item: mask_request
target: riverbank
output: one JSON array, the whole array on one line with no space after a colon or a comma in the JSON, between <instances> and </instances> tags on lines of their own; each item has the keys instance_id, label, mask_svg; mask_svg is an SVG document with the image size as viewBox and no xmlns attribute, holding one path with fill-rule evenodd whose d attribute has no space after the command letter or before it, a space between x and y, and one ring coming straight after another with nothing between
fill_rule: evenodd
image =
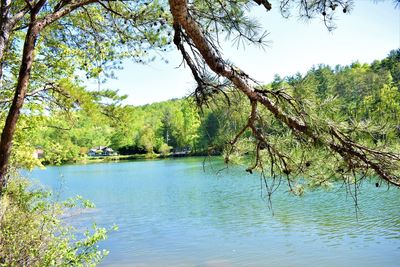
<instances>
[{"instance_id":1,"label":"riverbank","mask_svg":"<svg viewBox=\"0 0 400 267\"><path fill-rule=\"evenodd\" d=\"M76 161L75 163L88 163L107 162L119 161L128 160L136 160L151 159L160 158L161 156L157 154L152 155L142 154L134 154L132 155L125 155L105 156L101 156L85 157L81 159Z\"/></svg>"},{"instance_id":2,"label":"riverbank","mask_svg":"<svg viewBox=\"0 0 400 267\"><path fill-rule=\"evenodd\" d=\"M138 154L124 155L104 156L84 157L75 161L75 162L72 163L78 163L85 164L90 163L113 162L120 161L141 160L162 159L167 158L188 157L209 156L211 155L210 154L203 152L196 152L194 153L172 153L165 155L153 153L151 154ZM216 153L215 153L210 156L214 156L221 155Z\"/></svg>"}]
</instances>

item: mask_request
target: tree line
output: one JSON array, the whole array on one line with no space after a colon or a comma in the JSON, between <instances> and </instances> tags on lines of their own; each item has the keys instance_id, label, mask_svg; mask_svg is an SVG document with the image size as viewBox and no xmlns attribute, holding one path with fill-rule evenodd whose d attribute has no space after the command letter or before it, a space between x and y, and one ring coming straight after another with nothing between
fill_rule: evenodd
<instances>
[{"instance_id":1,"label":"tree line","mask_svg":"<svg viewBox=\"0 0 400 267\"><path fill-rule=\"evenodd\" d=\"M291 155L292 147L302 147L305 153L315 149L325 155L333 158L336 164L329 169L345 169L345 177L372 172L388 183L399 186L399 155L382 145L357 143L358 137L365 134L365 129L360 131L348 122L328 123L315 115L316 110L309 109L308 103L315 100L284 90L262 87L248 74L223 57L220 44L221 36L225 36L227 41L264 47L267 43L267 34L257 20L251 18L251 8L260 8L268 12L273 8L268 0L196 1L175 0L163 1L103 1L95 0L53 1L47 0L25 1L13 1L5 0L0 3L0 84L4 99L0 100L1 108L5 111L0 142L0 192L6 185L11 153L22 154L12 149L18 140L14 140L19 121L31 107L47 110L43 119L61 108L60 114L66 110L84 108L96 110L99 104L107 115L117 110L107 98L119 98L110 91L87 92L82 86L82 72L89 79L94 78L100 82L114 76L114 70L120 68L123 59L129 58L138 63L152 61L156 57L163 59L162 52L174 47L180 52L183 60L190 69L197 86L192 95L197 107L207 109L219 102L224 107L230 103L240 104L235 109L247 107L246 122L228 143L232 147L226 151L234 152L240 149L238 142L250 132L253 149L255 153L254 164L249 170L270 166L276 176L284 173L293 174L292 168L302 173L309 167L305 166L306 159L298 161ZM284 17L288 17L294 11L304 19L322 18L325 26L331 31L335 26L334 19L338 14L348 14L354 4L353 0L308 1L279 1L277 6ZM169 139L162 143L151 125L130 144L136 150L142 149L149 153L154 150L168 151ZM285 127L284 133L291 136L291 142L285 142L285 138L274 140L275 135L270 134L281 126ZM73 113L68 119L80 124L78 113ZM178 145L187 141L172 135ZM67 139L77 151L75 145L79 141ZM263 159L261 150L268 151L269 155ZM57 127L61 130L66 128L49 123L48 127ZM280 126L270 131L266 125ZM95 127L101 127L103 118L97 118L101 123ZM58 145L52 151L62 150ZM58 161L63 161L65 157L59 157Z\"/></svg>"},{"instance_id":2,"label":"tree line","mask_svg":"<svg viewBox=\"0 0 400 267\"><path fill-rule=\"evenodd\" d=\"M294 193L302 189L296 185L306 180L310 186L322 186L338 178L348 187L349 192L367 177L378 176L379 182L400 186L400 161L398 135L398 50L385 60L368 65L356 65L339 68L319 67L304 76L277 78L269 85L261 86L248 74L223 57L220 41L224 39L235 44L266 46L268 34L257 20L251 18L252 10L257 7L267 11L277 7L285 18L293 12L306 20L319 16L329 30L334 28L334 18L340 14L348 14L354 4L354 0L279 0L273 7L268 0L191 1L181 0L140 1L88 0L1 0L0 5L0 116L1 129L0 148L0 243L0 265L65 266L95 265L105 254L96 248L97 242L105 237L105 229L96 229L83 240L74 240L73 236L66 235L55 210L42 190L31 190L25 182L19 182L14 168L31 168L41 163L31 155L35 148L41 148L46 152L44 162L55 164L75 160L93 145L107 144L122 152L167 153L171 149L189 147L194 151L223 154L227 162L244 160L250 174L254 170L261 172L268 195L274 192L275 179L284 180ZM128 58L140 64L163 58L163 52L172 48L179 50L185 64L190 68L197 86L191 99L201 111L181 100L139 107L124 107L121 103L124 97L112 90L87 91L83 84L84 77L101 81L114 77L114 71L120 68L124 59Z\"/></svg>"},{"instance_id":3,"label":"tree line","mask_svg":"<svg viewBox=\"0 0 400 267\"><path fill-rule=\"evenodd\" d=\"M15 162L23 162L28 167L38 163L31 155L38 147L44 151L44 157L40 160L46 164L58 164L80 160L87 155L90 148L100 146L109 146L122 155L135 154L146 154L150 156L156 154L166 155L171 152L186 150L194 154L222 154L228 152L227 144L246 123L247 111L250 107L243 96L235 94L234 90L226 90L229 100L222 93L201 110L193 104L194 96L141 106L122 105L121 101L126 97L118 95L118 91L102 90L95 92L80 92L82 105L78 108L45 110L37 105L29 104L23 114L16 136L14 154ZM312 68L305 75L297 74L285 77L276 76L272 82L257 89L261 91L268 90L285 92L295 98L301 98L306 95L309 100L303 104L306 110L315 110L315 114L326 121L359 123L351 126L367 131L368 135L356 137L366 142L391 144L399 147L400 119L400 50L392 50L385 59L375 61L370 64L363 64L356 62L348 66L335 66L319 65ZM272 136L282 137L284 127L278 123L267 126ZM251 133L246 131L243 139L251 139Z\"/></svg>"}]
</instances>

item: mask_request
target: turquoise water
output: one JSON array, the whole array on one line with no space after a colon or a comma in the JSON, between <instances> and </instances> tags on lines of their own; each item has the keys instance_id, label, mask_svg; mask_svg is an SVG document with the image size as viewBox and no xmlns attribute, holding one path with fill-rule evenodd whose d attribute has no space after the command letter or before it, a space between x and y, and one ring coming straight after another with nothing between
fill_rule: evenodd
<instances>
[{"instance_id":1,"label":"turquoise water","mask_svg":"<svg viewBox=\"0 0 400 267\"><path fill-rule=\"evenodd\" d=\"M228 169L216 174L222 166L218 161L207 162L203 172L203 158L177 159L49 167L44 171L36 170L29 175L34 178L40 178L41 182L61 193L61 198L80 194L96 203L96 209L67 218L78 227L89 226L94 220L98 225L108 227L117 223L119 230L110 234L109 239L100 245L111 252L101 266L364 266L400 266L400 190L380 187L365 183L359 196L360 208L357 221L353 201L344 188L340 186L328 192L319 190L307 193L305 197L295 197L288 194L284 185L272 197L274 215L268 208L267 201L261 196L260 176L245 173L244 167Z\"/></svg>"}]
</instances>

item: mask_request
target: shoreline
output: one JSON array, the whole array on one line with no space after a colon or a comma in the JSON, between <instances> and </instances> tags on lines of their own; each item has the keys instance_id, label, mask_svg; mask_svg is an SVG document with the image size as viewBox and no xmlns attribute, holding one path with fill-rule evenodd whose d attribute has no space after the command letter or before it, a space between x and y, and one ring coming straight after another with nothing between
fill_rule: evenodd
<instances>
[{"instance_id":1,"label":"shoreline","mask_svg":"<svg viewBox=\"0 0 400 267\"><path fill-rule=\"evenodd\" d=\"M195 152L197 153L177 154L171 153L167 155L155 154L157 153L149 154L137 154L125 155L105 156L85 157L78 159L74 161L70 161L64 162L58 165L48 164L44 164L43 163L44 167L49 166L59 166L79 164L103 163L117 162L122 161L148 160L168 159L177 158L197 157L210 156L220 156L222 153L216 153L212 154L200 152Z\"/></svg>"}]
</instances>

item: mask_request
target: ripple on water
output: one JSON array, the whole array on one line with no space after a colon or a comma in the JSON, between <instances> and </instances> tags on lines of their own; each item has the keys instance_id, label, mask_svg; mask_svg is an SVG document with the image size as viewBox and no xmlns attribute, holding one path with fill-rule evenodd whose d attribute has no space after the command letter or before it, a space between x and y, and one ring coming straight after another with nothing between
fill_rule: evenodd
<instances>
[{"instance_id":1,"label":"ripple on water","mask_svg":"<svg viewBox=\"0 0 400 267\"><path fill-rule=\"evenodd\" d=\"M32 176L41 177L42 182L57 189L61 180L53 179L62 173L64 187L62 198L79 194L95 203L98 211L71 217L74 223L90 226L93 220L101 226L119 225L119 231L111 233L109 239L100 245L111 252L104 262L104 266L317 266L397 266L400 258L400 190L376 188L372 184L364 183L359 194L359 208L357 217L352 197L346 193L346 189L338 185L328 192L320 190L309 192L303 197L288 195L286 186L281 186L272 197L273 214L268 208L268 201L260 196L260 178L256 175L249 175L240 168L231 168L217 176L209 169L203 173L202 159L181 159L175 160L115 163L49 168L43 172L35 171ZM218 171L220 162L216 161L212 164Z\"/></svg>"}]
</instances>

